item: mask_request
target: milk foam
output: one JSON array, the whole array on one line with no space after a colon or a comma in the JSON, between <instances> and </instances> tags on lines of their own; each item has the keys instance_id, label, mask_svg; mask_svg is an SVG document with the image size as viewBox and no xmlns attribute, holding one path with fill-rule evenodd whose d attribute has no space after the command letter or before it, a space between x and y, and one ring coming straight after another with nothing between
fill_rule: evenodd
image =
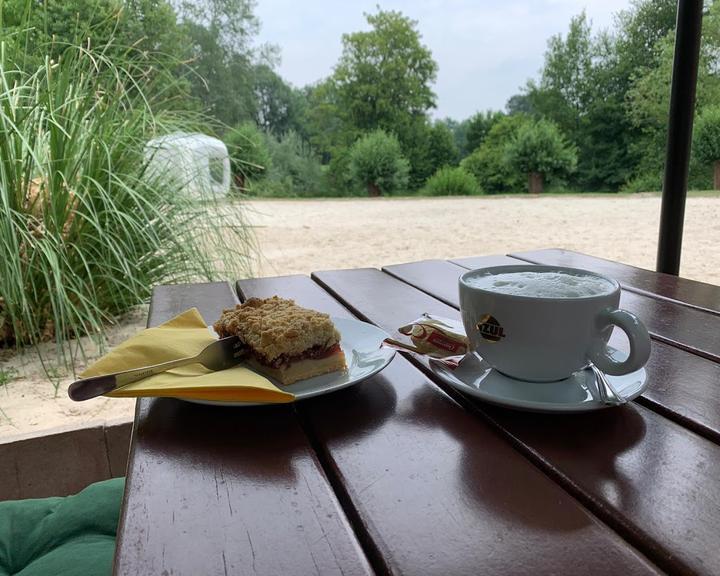
<instances>
[{"instance_id":1,"label":"milk foam","mask_svg":"<svg viewBox=\"0 0 720 576\"><path fill-rule=\"evenodd\" d=\"M605 279L590 275L576 275L563 272L544 272L523 271L473 276L467 277L464 281L470 286L504 294L532 297L557 298L580 298L609 293L615 288L614 284Z\"/></svg>"}]
</instances>

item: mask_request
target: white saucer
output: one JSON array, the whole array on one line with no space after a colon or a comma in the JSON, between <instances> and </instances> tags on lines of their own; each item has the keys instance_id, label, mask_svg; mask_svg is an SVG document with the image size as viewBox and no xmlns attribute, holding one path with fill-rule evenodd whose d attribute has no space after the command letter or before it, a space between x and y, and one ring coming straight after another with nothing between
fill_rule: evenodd
<instances>
[{"instance_id":1,"label":"white saucer","mask_svg":"<svg viewBox=\"0 0 720 576\"><path fill-rule=\"evenodd\" d=\"M511 378L493 369L476 354L468 354L457 368L452 370L442 364L431 361L430 367L434 374L459 391L497 405L534 412L563 413L577 413L612 407L600 401L594 372L590 369L581 370L565 380L550 382L531 382ZM636 398L647 388L648 380L646 370L642 368L634 372L620 376L605 376L619 394L628 400ZM610 347L611 356L622 361L624 354Z\"/></svg>"}]
</instances>

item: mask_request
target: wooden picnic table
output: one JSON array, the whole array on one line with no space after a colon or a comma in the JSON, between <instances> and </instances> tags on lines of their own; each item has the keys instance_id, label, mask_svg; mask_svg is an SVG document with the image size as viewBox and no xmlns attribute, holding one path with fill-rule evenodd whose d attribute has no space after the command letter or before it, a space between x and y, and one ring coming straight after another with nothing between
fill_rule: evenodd
<instances>
[{"instance_id":1,"label":"wooden picnic table","mask_svg":"<svg viewBox=\"0 0 720 576\"><path fill-rule=\"evenodd\" d=\"M278 295L337 316L355 317L373 323L398 337L397 328L425 311L458 318L457 279L467 269L499 264L526 262L580 267L615 277L623 286L621 306L639 315L652 335L654 349L646 367L651 385L640 398L624 406L578 415L545 415L509 410L466 397L434 377L423 362L400 354L378 375L350 388L293 404L256 407L203 406L174 399L138 400L115 563L115 574L231 575L380 574L436 575L611 574L720 574L720 288L563 250L552 249L502 256L423 261L386 267L318 272L313 275L241 280L234 289L227 283L161 286L154 291L147 325L156 325L195 305L211 324L223 310L248 297ZM624 339L614 337L610 344L623 349Z\"/></svg>"}]
</instances>

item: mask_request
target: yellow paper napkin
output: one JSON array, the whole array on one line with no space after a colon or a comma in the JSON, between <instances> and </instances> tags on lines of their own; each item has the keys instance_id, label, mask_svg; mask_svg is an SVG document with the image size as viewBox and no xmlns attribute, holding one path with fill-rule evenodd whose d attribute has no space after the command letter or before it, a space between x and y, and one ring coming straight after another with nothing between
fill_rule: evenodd
<instances>
[{"instance_id":1,"label":"yellow paper napkin","mask_svg":"<svg viewBox=\"0 0 720 576\"><path fill-rule=\"evenodd\" d=\"M240 365L226 370L213 372L196 363L168 371L125 386L106 395L113 397L134 397L159 396L226 401L275 403L292 402L295 396L279 389L266 378ZM195 307L159 326L146 329L122 343L79 375L84 378L112 373L195 355L215 339Z\"/></svg>"}]
</instances>

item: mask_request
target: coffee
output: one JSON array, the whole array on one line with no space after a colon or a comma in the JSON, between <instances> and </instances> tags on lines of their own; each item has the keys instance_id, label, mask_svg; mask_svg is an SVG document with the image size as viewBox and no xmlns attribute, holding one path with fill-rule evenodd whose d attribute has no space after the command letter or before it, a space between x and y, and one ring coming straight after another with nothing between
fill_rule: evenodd
<instances>
[{"instance_id":1,"label":"coffee","mask_svg":"<svg viewBox=\"0 0 720 576\"><path fill-rule=\"evenodd\" d=\"M493 274L481 274L468 276L465 281L469 286L503 294L518 296L546 298L585 298L610 293L615 289L615 285L606 279L598 276L587 274L575 274L559 271L535 271L528 270L516 272L505 272Z\"/></svg>"},{"instance_id":2,"label":"coffee","mask_svg":"<svg viewBox=\"0 0 720 576\"><path fill-rule=\"evenodd\" d=\"M641 321L627 311L619 309L621 288L617 282L589 271L574 268L525 264L491 267L469 271L461 276L459 282L459 301L463 324L468 337L471 350L478 353L491 367L508 376L525 381L547 381L562 380L592 364L608 375L626 374L642 367L650 354L650 339ZM616 361L607 343L615 326L625 332L629 341L630 353L625 361Z\"/></svg>"}]
</instances>

